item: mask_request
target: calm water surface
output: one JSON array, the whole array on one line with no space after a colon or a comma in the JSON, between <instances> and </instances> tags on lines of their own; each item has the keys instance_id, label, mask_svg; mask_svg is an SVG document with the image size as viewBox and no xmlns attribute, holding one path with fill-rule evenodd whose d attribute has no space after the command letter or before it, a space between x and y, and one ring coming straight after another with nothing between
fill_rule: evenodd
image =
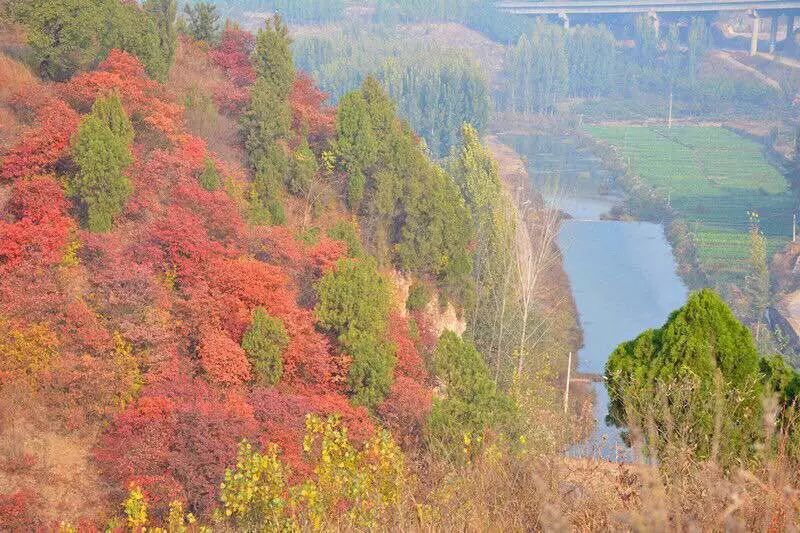
<instances>
[{"instance_id":1,"label":"calm water surface","mask_svg":"<svg viewBox=\"0 0 800 533\"><path fill-rule=\"evenodd\" d=\"M575 218L562 224L558 239L583 331L584 345L578 353L578 372L602 374L608 357L620 343L634 338L644 330L662 325L670 314L685 302L687 289L676 273L676 263L661 225L644 222L621 222L599 220L622 198L613 190L613 179L595 156L577 148L570 138L546 136L505 136L504 140L521 155L527 158L532 179L553 205ZM604 384L596 383L595 417L597 422L594 434L587 442L571 450L571 454L583 455L599 453L608 458L626 459L630 452L624 445L616 428L607 425L605 421L608 410L608 395Z\"/></svg>"}]
</instances>

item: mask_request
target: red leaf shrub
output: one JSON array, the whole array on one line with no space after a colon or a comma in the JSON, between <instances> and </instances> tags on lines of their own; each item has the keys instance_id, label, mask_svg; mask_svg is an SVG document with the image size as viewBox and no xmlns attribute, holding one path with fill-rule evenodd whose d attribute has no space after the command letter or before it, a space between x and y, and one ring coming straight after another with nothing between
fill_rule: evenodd
<instances>
[{"instance_id":1,"label":"red leaf shrub","mask_svg":"<svg viewBox=\"0 0 800 533\"><path fill-rule=\"evenodd\" d=\"M293 129L298 135L306 129L311 143L319 146L333 134L335 119L335 108L326 106L325 103L328 99L328 95L316 87L311 77L306 74L298 72L295 77L289 100L293 117Z\"/></svg>"},{"instance_id":2,"label":"red leaf shrub","mask_svg":"<svg viewBox=\"0 0 800 533\"><path fill-rule=\"evenodd\" d=\"M201 365L212 381L224 385L230 386L241 385L251 379L250 364L242 347L221 331L207 327L200 334L197 350Z\"/></svg>"},{"instance_id":3,"label":"red leaf shrub","mask_svg":"<svg viewBox=\"0 0 800 533\"><path fill-rule=\"evenodd\" d=\"M2 172L0 176L6 180L46 173L52 171L60 160L65 157L72 134L76 131L78 123L78 115L61 100L51 99L37 111L37 120L35 126L26 131L17 142L2 159Z\"/></svg>"},{"instance_id":4,"label":"red leaf shrub","mask_svg":"<svg viewBox=\"0 0 800 533\"><path fill-rule=\"evenodd\" d=\"M377 412L383 422L405 446L417 445L421 442L424 425L432 405L433 392L428 383L429 378L425 368L425 364L409 334L408 320L395 311L390 314L388 333L389 339L396 345L396 364L394 372L394 381L388 395L378 408Z\"/></svg>"},{"instance_id":5,"label":"red leaf shrub","mask_svg":"<svg viewBox=\"0 0 800 533\"><path fill-rule=\"evenodd\" d=\"M36 496L31 490L17 490L9 493L0 493L0 530L9 531L30 531L34 530L41 525L36 522L32 515L35 507L36 500Z\"/></svg>"},{"instance_id":6,"label":"red leaf shrub","mask_svg":"<svg viewBox=\"0 0 800 533\"><path fill-rule=\"evenodd\" d=\"M0 274L18 266L24 261L31 261L35 260L47 265L53 265L61 261L70 231L74 228L74 222L66 214L67 204L60 186L52 177L38 176L30 179L18 180L13 187L8 209L15 221L9 223L0 220Z\"/></svg>"},{"instance_id":7,"label":"red leaf shrub","mask_svg":"<svg viewBox=\"0 0 800 533\"><path fill-rule=\"evenodd\" d=\"M129 53L113 49L95 71L85 72L74 77L64 85L63 90L66 98L76 107L82 110L88 110L97 97L112 91L119 92L126 111L135 123L140 123L161 134L170 142L178 142L182 131L182 120L183 108L171 101L162 85L148 78L140 61Z\"/></svg>"},{"instance_id":8,"label":"red leaf shrub","mask_svg":"<svg viewBox=\"0 0 800 533\"><path fill-rule=\"evenodd\" d=\"M432 405L433 391L423 384L403 375L396 375L388 396L378 408L377 412L386 427L407 446L417 444L421 441L423 429Z\"/></svg>"},{"instance_id":9,"label":"red leaf shrub","mask_svg":"<svg viewBox=\"0 0 800 533\"><path fill-rule=\"evenodd\" d=\"M330 239L325 237L309 250L309 255L315 267L321 272L325 272L333 268L333 267L338 260L346 256L347 252L347 244L341 241Z\"/></svg>"},{"instance_id":10,"label":"red leaf shrub","mask_svg":"<svg viewBox=\"0 0 800 533\"><path fill-rule=\"evenodd\" d=\"M222 33L219 44L210 54L212 61L221 67L230 83L215 91L214 98L217 105L221 110L229 114L236 114L241 112L250 99L250 86L255 82L255 73L250 58L255 45L255 39L252 33L244 31L237 27L228 25Z\"/></svg>"},{"instance_id":11,"label":"red leaf shrub","mask_svg":"<svg viewBox=\"0 0 800 533\"><path fill-rule=\"evenodd\" d=\"M331 355L331 348L326 337L319 333L315 327L315 318L312 311L296 309L294 313L283 318L290 337L290 343L283 356L284 368L282 382L293 387L298 390L335 391L340 391L340 387L336 386L334 361Z\"/></svg>"},{"instance_id":12,"label":"red leaf shrub","mask_svg":"<svg viewBox=\"0 0 800 533\"><path fill-rule=\"evenodd\" d=\"M315 414L324 417L334 414L339 414L352 439L356 442L362 442L370 437L374 431L374 426L365 407L353 407L344 396L334 394L316 395L300 395L280 391L276 389L258 387L250 394L250 401L254 409L254 415L260 426L260 443L264 446L271 442L278 444L282 451L283 457L297 475L309 475L312 466L305 462L302 446L303 437L305 432L305 419L307 414Z\"/></svg>"},{"instance_id":13,"label":"red leaf shrub","mask_svg":"<svg viewBox=\"0 0 800 533\"><path fill-rule=\"evenodd\" d=\"M256 441L256 424L252 410L241 397L217 392L200 381L191 381L191 388L175 398L155 397L142 397L119 414L101 438L95 453L96 458L110 480L116 484L120 498L131 481L152 478L170 487L169 494L178 492L184 495L190 511L205 515L216 505L219 485L225 469L234 462L239 441L244 437ZM151 506L155 514L163 516L167 509L165 501Z\"/></svg>"},{"instance_id":14,"label":"red leaf shrub","mask_svg":"<svg viewBox=\"0 0 800 533\"><path fill-rule=\"evenodd\" d=\"M396 359L395 374L406 376L419 382L425 382L428 378L425 368L425 364L418 351L416 346L409 336L408 323L407 318L401 316L399 312L395 311L390 314L388 331L389 339L396 345Z\"/></svg>"}]
</instances>

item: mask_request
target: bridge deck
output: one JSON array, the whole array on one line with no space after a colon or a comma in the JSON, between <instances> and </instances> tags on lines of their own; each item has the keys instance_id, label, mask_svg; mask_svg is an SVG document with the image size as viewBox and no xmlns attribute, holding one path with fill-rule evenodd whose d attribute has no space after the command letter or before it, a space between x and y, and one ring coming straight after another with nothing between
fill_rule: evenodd
<instances>
[{"instance_id":1,"label":"bridge deck","mask_svg":"<svg viewBox=\"0 0 800 533\"><path fill-rule=\"evenodd\" d=\"M727 0L721 1L699 0L668 1L658 0L571 0L549 1L514 1L509 0L497 2L496 6L503 11L518 14L541 15L556 14L615 14L655 12L660 13L740 11L753 9L767 11L777 11L800 10L800 1L780 0Z\"/></svg>"}]
</instances>

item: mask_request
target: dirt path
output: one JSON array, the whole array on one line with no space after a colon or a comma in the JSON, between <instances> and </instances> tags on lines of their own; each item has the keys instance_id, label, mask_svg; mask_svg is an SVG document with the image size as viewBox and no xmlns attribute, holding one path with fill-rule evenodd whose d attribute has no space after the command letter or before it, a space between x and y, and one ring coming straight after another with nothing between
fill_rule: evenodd
<instances>
[{"instance_id":1,"label":"dirt path","mask_svg":"<svg viewBox=\"0 0 800 533\"><path fill-rule=\"evenodd\" d=\"M796 69L800 69L800 61L794 59L781 56L777 55L772 55L762 52L758 52L757 56L776 62L788 67Z\"/></svg>"},{"instance_id":2,"label":"dirt path","mask_svg":"<svg viewBox=\"0 0 800 533\"><path fill-rule=\"evenodd\" d=\"M775 89L780 90L781 87L779 82L765 75L758 70L743 63L734 58L730 53L724 50L715 50L712 55L724 61L728 64L737 69L749 73L757 80ZM773 57L762 54L769 58Z\"/></svg>"}]
</instances>

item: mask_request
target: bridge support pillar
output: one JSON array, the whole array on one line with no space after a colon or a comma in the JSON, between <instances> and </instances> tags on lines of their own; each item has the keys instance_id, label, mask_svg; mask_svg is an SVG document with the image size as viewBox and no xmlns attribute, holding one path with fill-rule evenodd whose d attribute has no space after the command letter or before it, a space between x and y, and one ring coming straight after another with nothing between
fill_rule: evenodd
<instances>
[{"instance_id":1,"label":"bridge support pillar","mask_svg":"<svg viewBox=\"0 0 800 533\"><path fill-rule=\"evenodd\" d=\"M771 18L770 26L769 55L774 55L776 50L777 42L777 35L779 20L779 14L773 14Z\"/></svg>"},{"instance_id":2,"label":"bridge support pillar","mask_svg":"<svg viewBox=\"0 0 800 533\"><path fill-rule=\"evenodd\" d=\"M795 38L794 31L795 13L791 12L786 14L787 20L786 24L787 28L785 48L789 51L794 51L795 47Z\"/></svg>"},{"instance_id":3,"label":"bridge support pillar","mask_svg":"<svg viewBox=\"0 0 800 533\"><path fill-rule=\"evenodd\" d=\"M660 20L658 14L654 10L650 10L647 15L657 35L660 35Z\"/></svg>"},{"instance_id":4,"label":"bridge support pillar","mask_svg":"<svg viewBox=\"0 0 800 533\"><path fill-rule=\"evenodd\" d=\"M752 13L753 18L752 31L751 47L750 51L750 55L753 56L757 53L758 49L758 45L760 29L760 21L759 14L754 10Z\"/></svg>"}]
</instances>

